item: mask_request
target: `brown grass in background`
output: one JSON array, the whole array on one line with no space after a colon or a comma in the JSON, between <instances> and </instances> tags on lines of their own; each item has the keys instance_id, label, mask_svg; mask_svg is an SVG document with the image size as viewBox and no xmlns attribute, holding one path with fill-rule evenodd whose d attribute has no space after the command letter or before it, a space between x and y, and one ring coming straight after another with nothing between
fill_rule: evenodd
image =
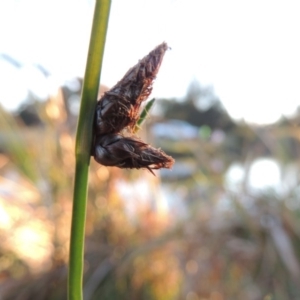
<instances>
[{"instance_id":1,"label":"brown grass in background","mask_svg":"<svg viewBox=\"0 0 300 300\"><path fill-rule=\"evenodd\" d=\"M299 158L296 150L299 145L298 116L288 121L273 126L258 128L239 123L222 141L201 138L177 141L153 139L154 144L174 153L179 164L191 162L193 172L186 177L176 177L176 170L172 171L173 177L150 176L149 172L108 168L92 162L91 167L86 232L85 277L85 299L95 299L166 300L180 299L195 300L247 299L251 300L270 299L300 299L299 266L300 242L299 197L297 187L292 187L281 195L271 191L260 194L249 190L243 182L240 189L234 191L227 189L225 174L231 163L241 162L245 164L263 154L276 159L287 169L291 164L299 171ZM74 158L74 129L71 125L76 117L67 109L68 103L61 92L44 103L36 103L35 107L41 121L40 125L31 127L22 125L22 120L1 110L0 203L0 292L3 299L25 300L40 299L66 299L67 266Z\"/></svg>"}]
</instances>

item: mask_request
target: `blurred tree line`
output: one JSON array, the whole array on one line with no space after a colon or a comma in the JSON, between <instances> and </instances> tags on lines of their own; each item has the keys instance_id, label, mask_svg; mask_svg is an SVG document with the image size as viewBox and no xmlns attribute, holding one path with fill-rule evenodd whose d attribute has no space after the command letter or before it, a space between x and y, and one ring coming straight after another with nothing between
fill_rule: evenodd
<instances>
[{"instance_id":1,"label":"blurred tree line","mask_svg":"<svg viewBox=\"0 0 300 300\"><path fill-rule=\"evenodd\" d=\"M193 81L184 99L159 99L156 104L161 112L160 117L150 117L142 134L147 134L154 144L161 147L176 158L176 164L173 171L158 173L156 178L146 171L124 170L102 167L91 161L89 196L86 231L85 280L85 299L156 299L218 300L225 299L299 299L300 210L298 181L299 173L299 113L290 118L282 118L276 125L258 126L232 120L211 88ZM13 115L1 108L0 125L0 227L1 240L0 249L0 292L2 299L40 299L66 299L67 270L74 161L74 144L81 80L75 79L44 102L37 101L34 96ZM276 160L282 167L283 173L293 167L295 184L281 194L274 191L254 192L247 185L249 167L257 157L268 157ZM151 129L157 122L167 126L168 120L180 120L196 128L198 134L192 138L169 139L157 136ZM232 190L226 185L226 173L234 163L241 163L245 169L245 174L241 185Z\"/></svg>"}]
</instances>

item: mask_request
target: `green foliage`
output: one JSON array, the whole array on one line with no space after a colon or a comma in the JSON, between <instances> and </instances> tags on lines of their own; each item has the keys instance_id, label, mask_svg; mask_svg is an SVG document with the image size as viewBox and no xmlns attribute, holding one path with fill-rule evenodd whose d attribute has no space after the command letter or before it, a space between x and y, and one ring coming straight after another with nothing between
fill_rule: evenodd
<instances>
[{"instance_id":1,"label":"green foliage","mask_svg":"<svg viewBox=\"0 0 300 300\"><path fill-rule=\"evenodd\" d=\"M35 161L31 154L35 149L29 149L24 135L23 137L17 129L17 125L15 121L11 115L4 111L4 110L0 104L0 119L1 137L0 135L1 143L1 149L0 150L9 152L11 159L18 165L20 169L26 177L33 181L37 180Z\"/></svg>"},{"instance_id":2,"label":"green foliage","mask_svg":"<svg viewBox=\"0 0 300 300\"><path fill-rule=\"evenodd\" d=\"M146 119L155 101L155 99L154 98L149 101L148 102L145 106L143 110L140 115L139 120L138 120L134 129L134 132L137 132L140 128L142 124Z\"/></svg>"}]
</instances>

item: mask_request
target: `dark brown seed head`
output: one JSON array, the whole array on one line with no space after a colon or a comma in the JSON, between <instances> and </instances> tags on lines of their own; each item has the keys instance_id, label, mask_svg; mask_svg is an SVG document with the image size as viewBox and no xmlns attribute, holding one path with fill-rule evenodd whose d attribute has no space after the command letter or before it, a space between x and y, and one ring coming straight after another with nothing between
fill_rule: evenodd
<instances>
[{"instance_id":1,"label":"dark brown seed head","mask_svg":"<svg viewBox=\"0 0 300 300\"><path fill-rule=\"evenodd\" d=\"M167 155L161 149L156 149L134 137L124 137L119 134L107 134L96 138L94 150L94 158L99 163L106 166L116 166L120 168L137 168L135 169L145 168L152 172L152 169L171 168L174 162L173 158Z\"/></svg>"},{"instance_id":2,"label":"dark brown seed head","mask_svg":"<svg viewBox=\"0 0 300 300\"><path fill-rule=\"evenodd\" d=\"M112 88L107 92L103 96L97 103L95 121L95 133L99 134L118 133L126 127L129 131L132 130L138 119L139 115L139 110L142 102L147 99L151 92L153 82L156 77L165 53L168 48L167 44L164 42L158 46L153 50L126 73L124 77Z\"/></svg>"},{"instance_id":3,"label":"dark brown seed head","mask_svg":"<svg viewBox=\"0 0 300 300\"><path fill-rule=\"evenodd\" d=\"M153 173L152 169L171 168L174 163L174 159L166 154L161 150L155 148L133 136L125 137L121 134L122 130L127 129L130 135L139 117L139 110L142 102L147 99L152 90L152 85L159 69L164 55L168 47L165 42L158 46L126 73L124 77L98 101L96 108L94 127L94 142L92 154L97 162L106 166L116 166L120 168L145 168Z\"/></svg>"}]
</instances>

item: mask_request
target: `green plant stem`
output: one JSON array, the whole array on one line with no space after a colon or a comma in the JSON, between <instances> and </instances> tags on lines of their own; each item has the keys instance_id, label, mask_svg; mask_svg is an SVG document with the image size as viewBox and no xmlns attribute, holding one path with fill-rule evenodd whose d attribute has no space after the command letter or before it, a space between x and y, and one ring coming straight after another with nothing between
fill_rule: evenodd
<instances>
[{"instance_id":1,"label":"green plant stem","mask_svg":"<svg viewBox=\"0 0 300 300\"><path fill-rule=\"evenodd\" d=\"M74 189L72 219L71 230L69 263L68 286L68 300L83 300L82 291L84 259L84 238L87 198L87 194L88 174L92 141L93 123L94 114L99 85L106 35L110 8L111 4L111 0L97 0L96 2L91 36L87 62L81 99L81 104L78 123L75 148L76 160Z\"/></svg>"},{"instance_id":2,"label":"green plant stem","mask_svg":"<svg viewBox=\"0 0 300 300\"><path fill-rule=\"evenodd\" d=\"M86 205L87 186L88 170L89 168L87 164L83 162L77 162L76 165L75 177L73 210L72 219L71 233L70 248L69 267L68 284L68 300L82 299L82 287L83 271L84 263L83 259L84 251L84 233L85 227Z\"/></svg>"}]
</instances>

